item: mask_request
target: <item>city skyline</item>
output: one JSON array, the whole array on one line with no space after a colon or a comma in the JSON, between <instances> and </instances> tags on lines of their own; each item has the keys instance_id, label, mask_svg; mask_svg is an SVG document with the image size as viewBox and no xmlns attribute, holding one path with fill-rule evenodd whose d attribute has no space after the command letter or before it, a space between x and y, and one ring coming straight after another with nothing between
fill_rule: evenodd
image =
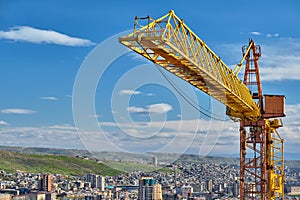
<instances>
[{"instance_id":1,"label":"city skyline","mask_svg":"<svg viewBox=\"0 0 300 200\"><path fill-rule=\"evenodd\" d=\"M118 37L133 28L133 20L136 15L157 18L172 10L188 24L199 37L229 66L233 68L241 58L241 46L246 45L251 37L262 47L262 56L260 66L264 94L273 94L286 95L286 113L287 117L283 119L284 127L279 129L286 142L285 149L287 153L300 153L299 145L300 137L297 133L300 129L299 121L300 97L296 91L300 78L299 62L300 52L300 30L297 25L300 15L298 11L300 3L296 1L283 2L279 1L271 1L261 2L257 0L250 4L237 2L231 4L224 2L196 2L198 1L176 3L169 1L163 3L155 1L144 4L137 2L101 2L93 1L89 4L69 1L41 2L36 1L24 2L17 2L4 1L0 3L1 11L0 40L2 75L2 94L0 106L0 145L86 149L99 151L104 150L134 152L162 152L189 153L205 155L237 154L239 146L238 123L231 122L225 115L225 107L212 99L167 73L166 74L180 89L186 92L192 102L196 102L214 116L218 116L219 120L211 120L188 105L168 83L157 69L146 60L133 53L125 51L107 67L95 86L94 100L96 113L88 113L83 117L87 122L96 121L101 128L88 127L87 132L81 133L82 127L78 127L79 122L75 123L73 117L77 115L73 95L76 94L76 83L88 86L90 77L86 77L83 82L78 82L85 65L92 58L93 53L104 58L118 51L123 52L121 45L114 49L102 47L111 40L117 42ZM104 146L99 147L99 140L106 138ZM102 138L96 138L97 132L104 132ZM83 90L79 92L82 96L86 95ZM104 61L99 58L99 65Z\"/></svg>"}]
</instances>

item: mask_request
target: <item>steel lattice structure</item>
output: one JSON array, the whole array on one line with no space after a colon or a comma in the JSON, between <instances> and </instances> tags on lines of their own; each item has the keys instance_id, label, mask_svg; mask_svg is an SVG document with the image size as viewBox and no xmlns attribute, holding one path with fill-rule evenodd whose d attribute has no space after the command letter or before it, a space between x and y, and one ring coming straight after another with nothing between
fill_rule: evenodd
<instances>
[{"instance_id":1,"label":"steel lattice structure","mask_svg":"<svg viewBox=\"0 0 300 200\"><path fill-rule=\"evenodd\" d=\"M226 114L235 120L240 120L240 199L274 199L279 198L284 199L284 173L283 150L283 140L278 133L277 129L282 126L281 120L271 118L284 117L284 96L276 95L262 95L262 90L260 79L258 64L258 60L261 55L260 47L255 45L253 40L250 41L248 46L243 47L243 57L240 62L233 71L227 66L224 63L183 21L175 15L174 11L170 11L169 13L156 20L149 17L142 18L136 17L134 23L134 31L129 35L119 38L119 42L158 65L216 99L228 107ZM237 76L243 66L245 62L245 66L244 83ZM254 86L256 90L249 90ZM140 23L146 21L145 25Z\"/></svg>"},{"instance_id":2,"label":"steel lattice structure","mask_svg":"<svg viewBox=\"0 0 300 200\"><path fill-rule=\"evenodd\" d=\"M148 19L149 23L137 30L137 22L133 33L119 39L121 43L162 67L193 85L199 89L215 98L227 106L229 109L228 115L240 118L244 118L252 120L257 120L260 116L260 111L258 106L253 100L249 90L233 72L230 68L226 66L222 60L181 20L177 17L172 10L168 14L156 20Z\"/></svg>"}]
</instances>

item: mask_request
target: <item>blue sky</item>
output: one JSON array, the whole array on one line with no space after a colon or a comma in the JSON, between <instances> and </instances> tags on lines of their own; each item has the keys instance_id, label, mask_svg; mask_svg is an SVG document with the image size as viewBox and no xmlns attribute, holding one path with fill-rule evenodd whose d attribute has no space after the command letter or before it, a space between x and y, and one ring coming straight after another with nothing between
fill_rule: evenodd
<instances>
[{"instance_id":1,"label":"blue sky","mask_svg":"<svg viewBox=\"0 0 300 200\"><path fill-rule=\"evenodd\" d=\"M250 2L234 1L151 1L146 3L139 1L69 1L16 1L2 0L0 4L0 59L1 71L0 132L1 136L0 145L72 148L86 148L90 150L117 150L133 152L150 151L163 151L199 153L203 154L238 153L238 124L228 121L223 122L208 119L194 110L177 94L154 66L150 66L149 62L128 51L120 45L114 48L101 45L111 37L111 41L132 28L134 16L148 16L158 18L172 9L229 66L233 67L241 58L241 46L248 43L249 38L253 38L262 48L262 57L260 61L261 74L263 82L263 90L265 94L286 94L286 112L287 116L284 120L285 127L279 130L286 141L286 151L292 153L300 153L299 145L300 137L298 133L300 129L299 119L300 97L297 91L300 81L300 37L299 18L300 2L295 0L285 1L261 1L255 0ZM104 60L118 52L122 52L105 70L95 86L94 96L94 102L95 113L90 113L77 120L85 120L87 124L96 122L99 127L83 127L89 129L81 132L80 122L74 123L74 90L78 98L86 95L84 91L77 91L76 83L88 87L91 82L90 77L86 76L81 80L84 69L89 67L89 60L96 56L101 69ZM167 74L190 98L198 101L201 106L225 120L224 108L212 99L172 76ZM85 110L84 104L89 102L82 102L82 109Z\"/></svg>"}]
</instances>

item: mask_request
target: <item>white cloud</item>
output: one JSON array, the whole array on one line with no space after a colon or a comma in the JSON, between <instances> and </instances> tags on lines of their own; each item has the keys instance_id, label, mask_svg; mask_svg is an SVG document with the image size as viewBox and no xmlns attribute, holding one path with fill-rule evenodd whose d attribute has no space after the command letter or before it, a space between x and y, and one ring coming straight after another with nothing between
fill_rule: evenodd
<instances>
[{"instance_id":1,"label":"white cloud","mask_svg":"<svg viewBox=\"0 0 300 200\"><path fill-rule=\"evenodd\" d=\"M27 109L11 108L9 109L4 109L0 111L1 113L6 114L31 114L36 113L36 111Z\"/></svg>"},{"instance_id":2,"label":"white cloud","mask_svg":"<svg viewBox=\"0 0 300 200\"><path fill-rule=\"evenodd\" d=\"M0 125L9 125L7 122L0 120Z\"/></svg>"},{"instance_id":3,"label":"white cloud","mask_svg":"<svg viewBox=\"0 0 300 200\"><path fill-rule=\"evenodd\" d=\"M150 96L148 97L152 96L156 96L155 95L154 93L143 93L139 91L135 90L121 90L117 93L120 95L138 95L142 94L144 96Z\"/></svg>"},{"instance_id":4,"label":"white cloud","mask_svg":"<svg viewBox=\"0 0 300 200\"><path fill-rule=\"evenodd\" d=\"M97 118L95 119L102 117L102 115L94 114L95 115L90 115L91 118Z\"/></svg>"},{"instance_id":5,"label":"white cloud","mask_svg":"<svg viewBox=\"0 0 300 200\"><path fill-rule=\"evenodd\" d=\"M41 97L42 100L49 100L54 101L58 100L58 98L50 96L48 97Z\"/></svg>"},{"instance_id":6,"label":"white cloud","mask_svg":"<svg viewBox=\"0 0 300 200\"><path fill-rule=\"evenodd\" d=\"M275 37L279 37L279 34L277 33L273 34L267 34L266 37L268 38Z\"/></svg>"},{"instance_id":7,"label":"white cloud","mask_svg":"<svg viewBox=\"0 0 300 200\"><path fill-rule=\"evenodd\" d=\"M262 56L259 60L260 74L263 81L293 80L300 80L300 39L286 38L281 37L279 38L270 38L261 42L255 42L260 45L262 50ZM235 67L236 63L238 63L242 56L239 47L244 44L235 43L237 44L223 44L219 46L217 50L221 52L225 62L229 61L233 63L226 63L230 66L232 65L231 70ZM243 69L239 75L242 75L244 69Z\"/></svg>"},{"instance_id":8,"label":"white cloud","mask_svg":"<svg viewBox=\"0 0 300 200\"><path fill-rule=\"evenodd\" d=\"M278 130L280 134L283 138L285 142L285 148L286 152L296 153L300 153L299 151L299 147L300 135L298 134L300 130L300 118L299 114L300 110L300 104L296 104L292 105L287 105L285 106L286 116L283 120L283 127L278 129Z\"/></svg>"},{"instance_id":9,"label":"white cloud","mask_svg":"<svg viewBox=\"0 0 300 200\"><path fill-rule=\"evenodd\" d=\"M288 61L285 63L289 63L291 64L287 65L289 67L283 67L284 64L278 64L278 66L276 67L265 67L261 68L261 76L262 80L267 81L286 80L300 80L300 69L299 71L300 64L295 63L296 60L299 60L300 62L300 58L298 57L294 57L290 59L292 60L288 60L288 57L284 57L286 58L282 58L282 62L284 60Z\"/></svg>"},{"instance_id":10,"label":"white cloud","mask_svg":"<svg viewBox=\"0 0 300 200\"><path fill-rule=\"evenodd\" d=\"M129 149L133 152L142 152L146 150L157 150L166 146L172 144L167 150L174 153L185 153L181 150L189 146L189 153L199 153L228 154L237 154L239 151L239 123L234 123L231 121L212 121L200 119L194 119L190 120L178 120L162 122L154 121L150 122L149 126L159 132L150 134L151 129L147 129L147 126L141 125L138 129L136 124L130 123L119 124L112 122L100 122L99 125L101 126L110 142L106 144L103 135L100 134L100 131L96 132L91 131L83 135L78 135L77 128L70 125L58 125L39 127L16 127L6 126L0 129L0 145L28 146L39 147L74 148L83 148L82 141L86 146L86 148L92 148L92 142L96 145L95 149L100 151L109 150L109 146L115 145L122 147L121 152ZM300 103L293 105L286 105L286 112L287 116L284 120L284 126L278 130L285 141L285 148L286 152L300 153L299 148L300 135L298 133L300 129L300 118L298 114L300 111ZM104 141L103 146L99 145L99 138ZM135 137L131 135L140 136L150 136L145 138ZM118 127L123 127L124 134Z\"/></svg>"},{"instance_id":11,"label":"white cloud","mask_svg":"<svg viewBox=\"0 0 300 200\"><path fill-rule=\"evenodd\" d=\"M280 36L280 34L278 33L268 33L266 34L261 32L255 31L247 33L241 32L241 34L248 34L256 36L264 36L268 38L276 38Z\"/></svg>"},{"instance_id":12,"label":"white cloud","mask_svg":"<svg viewBox=\"0 0 300 200\"><path fill-rule=\"evenodd\" d=\"M279 34L278 33L270 34L272 33L264 34L260 32L254 31L255 32L250 32L250 35L256 35L256 36L260 35L264 35L268 38L270 38L275 37L275 38L279 37Z\"/></svg>"},{"instance_id":13,"label":"white cloud","mask_svg":"<svg viewBox=\"0 0 300 200\"><path fill-rule=\"evenodd\" d=\"M132 113L143 113L147 112L147 109L140 107L128 107L128 109L127 110Z\"/></svg>"},{"instance_id":14,"label":"white cloud","mask_svg":"<svg viewBox=\"0 0 300 200\"><path fill-rule=\"evenodd\" d=\"M255 35L261 35L261 33L256 31L252 31L254 32L250 32L250 34Z\"/></svg>"},{"instance_id":15,"label":"white cloud","mask_svg":"<svg viewBox=\"0 0 300 200\"><path fill-rule=\"evenodd\" d=\"M164 103L160 103L158 104L154 104L146 106L145 108L141 107L128 107L128 109L127 110L132 113L150 113L161 114L166 113L172 110L173 109L171 105Z\"/></svg>"},{"instance_id":16,"label":"white cloud","mask_svg":"<svg viewBox=\"0 0 300 200\"><path fill-rule=\"evenodd\" d=\"M32 147L62 148L83 149L84 148L81 142L78 134L76 128L68 125L52 125L54 126L34 127L14 127L8 126L0 129L0 146L7 146L7 145L11 146Z\"/></svg>"},{"instance_id":17,"label":"white cloud","mask_svg":"<svg viewBox=\"0 0 300 200\"><path fill-rule=\"evenodd\" d=\"M201 154L205 154L210 153L213 148L219 147L218 150L213 152L216 153L235 152L238 148L239 138L238 129L238 123L234 123L230 121L225 122L221 121L209 121L201 119L193 119L191 120L178 120L161 122L163 121L151 121L146 126L142 124L139 125L135 123L122 123L124 124L109 122L100 122L100 126L107 131L107 136L109 136L111 142L125 149L131 146L135 147L134 152L149 150L158 150L163 152L184 153L187 147L191 153L198 153L201 148ZM118 131L121 126L124 134Z\"/></svg>"},{"instance_id":18,"label":"white cloud","mask_svg":"<svg viewBox=\"0 0 300 200\"><path fill-rule=\"evenodd\" d=\"M50 129L63 130L71 130L76 131L76 127L69 125L54 125L50 126L42 127L46 129L48 128Z\"/></svg>"},{"instance_id":19,"label":"white cloud","mask_svg":"<svg viewBox=\"0 0 300 200\"><path fill-rule=\"evenodd\" d=\"M151 93L147 93L144 95L149 96L155 96L155 94Z\"/></svg>"},{"instance_id":20,"label":"white cloud","mask_svg":"<svg viewBox=\"0 0 300 200\"><path fill-rule=\"evenodd\" d=\"M164 103L158 103L160 104L156 104L148 105L147 108L149 113L154 113L161 114L166 113L172 110L173 109L171 105Z\"/></svg>"},{"instance_id":21,"label":"white cloud","mask_svg":"<svg viewBox=\"0 0 300 200\"><path fill-rule=\"evenodd\" d=\"M173 134L178 131L179 128L181 132L186 133L190 133L210 131L216 131L221 129L233 131L238 130L238 123L234 123L231 121L214 121L216 120L209 121L211 120L195 119L188 120L178 119L180 120L165 121L163 128L169 130L168 133ZM135 123L123 123L123 124L112 122L99 122L99 126L114 127L116 126L123 127L126 129L132 129L137 127L137 125L141 127L145 127L144 124L146 123L139 123L141 124ZM152 127L160 127L162 126L162 122L158 121L151 121L153 122L148 122L149 126L151 124ZM232 135L236 135L236 132L233 132ZM181 136L184 137L184 135Z\"/></svg>"},{"instance_id":22,"label":"white cloud","mask_svg":"<svg viewBox=\"0 0 300 200\"><path fill-rule=\"evenodd\" d=\"M300 39L282 38L271 42L271 44L268 43L262 46L263 50L263 56L260 61L261 61L261 66L260 71L262 80L266 81L289 80L300 80Z\"/></svg>"},{"instance_id":23,"label":"white cloud","mask_svg":"<svg viewBox=\"0 0 300 200\"><path fill-rule=\"evenodd\" d=\"M136 95L141 94L141 92L133 90L120 90L119 93L119 95Z\"/></svg>"},{"instance_id":24,"label":"white cloud","mask_svg":"<svg viewBox=\"0 0 300 200\"><path fill-rule=\"evenodd\" d=\"M160 122L153 121L149 124L153 129L160 128L155 137L144 138L141 144L124 134L115 133L114 138L111 142L124 146L134 144L137 149L142 149L144 145L151 144L155 147L155 145L159 146L159 142L169 143L171 139L176 137L175 145L173 147L174 152L177 152L177 146L179 150L180 145L187 145L185 140L187 137L192 138L196 135L192 145L190 147L192 153L198 153L201 145L201 151L217 154L227 153L232 154L238 154L239 150L239 123L235 123L231 121L210 121L199 119L192 120L181 120L167 121L163 124ZM299 147L300 135L299 133L300 129L300 104L296 104L294 105L286 105L286 116L283 120L283 127L278 129L279 133L285 141L285 148L286 152L296 153L300 153ZM146 135L154 135L149 133L149 131L153 130L140 124L140 128L135 124L129 123L119 124L111 122L100 122L100 126L105 128L108 132L107 136L118 127L122 127L124 132L126 133L145 136Z\"/></svg>"},{"instance_id":25,"label":"white cloud","mask_svg":"<svg viewBox=\"0 0 300 200\"><path fill-rule=\"evenodd\" d=\"M43 43L50 44L54 44L66 46L90 46L95 44L89 40L69 36L65 34L61 33L51 30L44 30L31 27L27 26L18 26L12 28L8 31L6 31L0 30L0 39L5 39L9 40L18 41L29 42L38 44Z\"/></svg>"}]
</instances>

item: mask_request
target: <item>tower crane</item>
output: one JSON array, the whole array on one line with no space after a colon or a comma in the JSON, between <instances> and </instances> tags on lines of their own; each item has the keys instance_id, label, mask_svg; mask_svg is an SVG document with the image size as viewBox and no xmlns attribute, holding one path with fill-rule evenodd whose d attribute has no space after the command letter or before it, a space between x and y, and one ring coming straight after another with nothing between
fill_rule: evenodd
<instances>
[{"instance_id":1,"label":"tower crane","mask_svg":"<svg viewBox=\"0 0 300 200\"><path fill-rule=\"evenodd\" d=\"M284 117L284 106L285 96L281 95L263 95L260 78L258 61L261 56L261 49L252 39L247 46L242 47L243 57L233 70L228 67L203 41L171 10L169 13L155 20L148 16L143 18L135 17L133 32L123 37L119 38L119 42L134 51L156 64L194 86L205 93L223 103L226 107L226 114L235 121L239 121L240 125L239 133L240 135L240 199L270 199L284 199L284 141L277 130L283 125L280 117ZM244 79L243 81L238 78L238 73L245 67Z\"/></svg>"}]
</instances>

